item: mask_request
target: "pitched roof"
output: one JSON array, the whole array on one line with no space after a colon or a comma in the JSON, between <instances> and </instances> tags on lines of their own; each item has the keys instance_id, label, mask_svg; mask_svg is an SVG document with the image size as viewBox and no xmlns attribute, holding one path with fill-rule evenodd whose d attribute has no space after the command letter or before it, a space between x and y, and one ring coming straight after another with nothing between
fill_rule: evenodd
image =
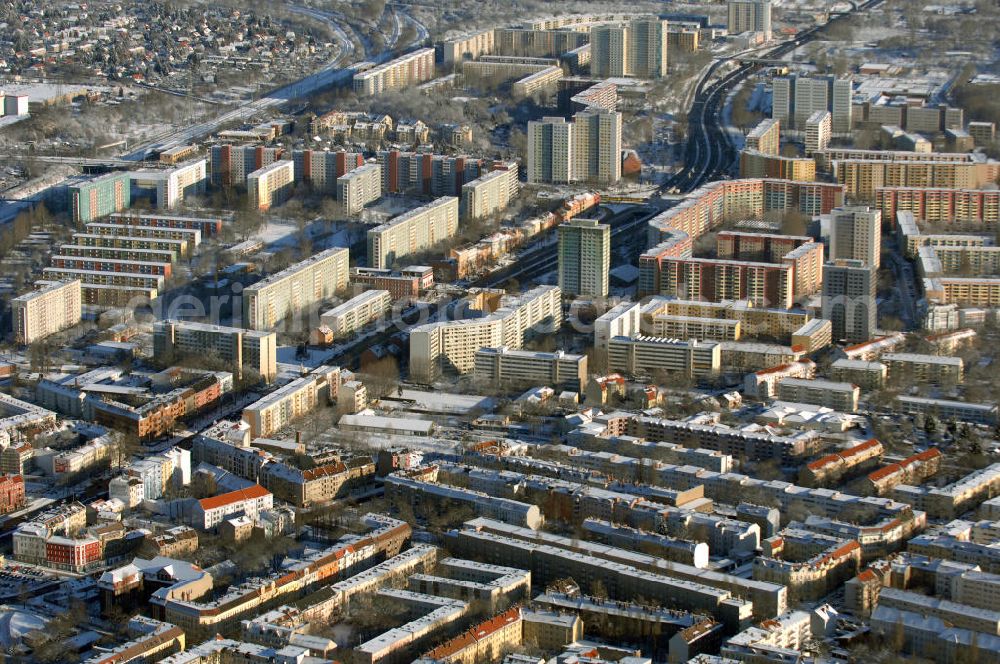
<instances>
[{"instance_id":1,"label":"pitched roof","mask_svg":"<svg viewBox=\"0 0 1000 664\"><path fill-rule=\"evenodd\" d=\"M271 493L257 483L252 486L227 493L199 500L200 507L206 511L218 508L235 503L263 498Z\"/></svg>"}]
</instances>

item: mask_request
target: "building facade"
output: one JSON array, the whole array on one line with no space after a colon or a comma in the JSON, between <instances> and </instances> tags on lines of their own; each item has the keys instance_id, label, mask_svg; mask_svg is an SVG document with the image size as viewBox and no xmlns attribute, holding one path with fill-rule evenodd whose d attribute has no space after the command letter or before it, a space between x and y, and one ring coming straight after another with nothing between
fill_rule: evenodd
<instances>
[{"instance_id":1,"label":"building facade","mask_svg":"<svg viewBox=\"0 0 1000 664\"><path fill-rule=\"evenodd\" d=\"M463 220L470 220L486 218L505 209L512 201L516 199L520 189L518 178L518 169L516 161L511 163L496 164L491 172L463 185L461 189L460 215Z\"/></svg>"},{"instance_id":2,"label":"building facade","mask_svg":"<svg viewBox=\"0 0 1000 664\"><path fill-rule=\"evenodd\" d=\"M727 29L730 35L735 35L747 32L755 32L762 33L766 39L770 40L772 31L771 22L771 0L727 0Z\"/></svg>"},{"instance_id":3,"label":"building facade","mask_svg":"<svg viewBox=\"0 0 1000 664\"><path fill-rule=\"evenodd\" d=\"M560 289L564 294L597 297L607 297L609 290L609 273L611 261L611 227L593 220L576 218L558 226L558 281Z\"/></svg>"},{"instance_id":4,"label":"building facade","mask_svg":"<svg viewBox=\"0 0 1000 664\"><path fill-rule=\"evenodd\" d=\"M549 183L594 182L611 185L621 179L622 121L621 113L604 109L589 109L575 114L570 122L560 117L546 117L539 121L528 122L527 167L529 183Z\"/></svg>"},{"instance_id":5,"label":"building facade","mask_svg":"<svg viewBox=\"0 0 1000 664\"><path fill-rule=\"evenodd\" d=\"M429 80L435 76L434 48L422 48L365 71L355 74L352 83L354 91L360 95L374 95L389 91L403 89Z\"/></svg>"},{"instance_id":6,"label":"building facade","mask_svg":"<svg viewBox=\"0 0 1000 664\"><path fill-rule=\"evenodd\" d=\"M229 365L238 376L246 365L259 374L268 383L277 376L276 357L277 342L275 333L176 320L157 321L153 328L153 349L155 358L171 362L176 358L186 355L196 357L207 352Z\"/></svg>"},{"instance_id":7,"label":"building facade","mask_svg":"<svg viewBox=\"0 0 1000 664\"><path fill-rule=\"evenodd\" d=\"M586 356L565 353L560 351L550 353L518 350L504 347L494 348L483 347L475 352L475 378L496 387L505 386L515 387L541 385L550 386L557 389L579 392L585 389L588 381Z\"/></svg>"},{"instance_id":8,"label":"building facade","mask_svg":"<svg viewBox=\"0 0 1000 664\"><path fill-rule=\"evenodd\" d=\"M446 196L437 199L433 202L406 212L373 229L368 231L368 266L375 268L390 268L398 261L409 255L429 249L439 242L454 236L458 228L459 198Z\"/></svg>"},{"instance_id":9,"label":"building facade","mask_svg":"<svg viewBox=\"0 0 1000 664\"><path fill-rule=\"evenodd\" d=\"M128 172L113 172L87 179L79 179L71 183L67 190L69 198L69 208L73 221L77 223L86 223L130 207L131 199L130 176Z\"/></svg>"},{"instance_id":10,"label":"building facade","mask_svg":"<svg viewBox=\"0 0 1000 664\"><path fill-rule=\"evenodd\" d=\"M877 270L880 266L882 225L882 212L867 206L844 206L832 210L829 217L830 260L857 260Z\"/></svg>"},{"instance_id":11,"label":"building facade","mask_svg":"<svg viewBox=\"0 0 1000 664\"><path fill-rule=\"evenodd\" d=\"M506 296L501 299L500 307L486 317L425 324L412 328L410 336L410 372L418 380L429 382L443 373L464 374L474 370L476 352L481 348L495 348L503 346L514 349L520 349L526 341L536 335L550 334L562 324L562 311L560 288L551 286L540 286L518 296Z\"/></svg>"},{"instance_id":12,"label":"building facade","mask_svg":"<svg viewBox=\"0 0 1000 664\"><path fill-rule=\"evenodd\" d=\"M280 160L252 172L247 177L248 202L255 210L266 211L275 205L279 205L289 198L294 188L295 181L294 172L294 162L290 160Z\"/></svg>"},{"instance_id":13,"label":"building facade","mask_svg":"<svg viewBox=\"0 0 1000 664\"><path fill-rule=\"evenodd\" d=\"M822 304L823 318L831 321L833 338L838 340L843 339L853 342L865 342L875 335L877 323L876 293L877 279L875 268L857 260L838 260L826 263L824 268Z\"/></svg>"},{"instance_id":14,"label":"building facade","mask_svg":"<svg viewBox=\"0 0 1000 664\"><path fill-rule=\"evenodd\" d=\"M853 126L852 105L853 84L851 78L839 78L831 76L819 77L808 77L797 75L774 78L773 89L772 118L779 120L783 126L792 129L805 130L808 120L818 111L829 111L831 115L831 129L833 133L841 134L850 132Z\"/></svg>"},{"instance_id":15,"label":"building facade","mask_svg":"<svg viewBox=\"0 0 1000 664\"><path fill-rule=\"evenodd\" d=\"M377 201L381 196L382 173L380 166L376 163L369 163L349 171L337 178L336 183L337 198L345 215L354 215L360 213L367 204Z\"/></svg>"},{"instance_id":16,"label":"building facade","mask_svg":"<svg viewBox=\"0 0 1000 664\"><path fill-rule=\"evenodd\" d=\"M353 298L322 314L320 318L321 323L329 328L335 337L345 336L358 330L388 313L392 306L392 296L388 290L369 290Z\"/></svg>"},{"instance_id":17,"label":"building facade","mask_svg":"<svg viewBox=\"0 0 1000 664\"><path fill-rule=\"evenodd\" d=\"M335 247L319 253L263 280L243 290L243 321L248 329L257 330L271 329L290 315L296 315L311 305L331 297L347 286L349 274L349 252L347 248Z\"/></svg>"},{"instance_id":18,"label":"building facade","mask_svg":"<svg viewBox=\"0 0 1000 664\"><path fill-rule=\"evenodd\" d=\"M15 342L21 344L31 344L52 334L77 324L82 320L82 297L81 282L78 278L68 281L54 282L44 286L40 289L17 297L11 300L11 309Z\"/></svg>"}]
</instances>

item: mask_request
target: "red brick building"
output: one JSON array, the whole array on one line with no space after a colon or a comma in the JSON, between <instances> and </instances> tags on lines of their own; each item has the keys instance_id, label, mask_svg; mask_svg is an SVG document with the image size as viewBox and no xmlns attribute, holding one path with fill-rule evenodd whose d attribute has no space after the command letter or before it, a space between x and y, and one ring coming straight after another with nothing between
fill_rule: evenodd
<instances>
[{"instance_id":1,"label":"red brick building","mask_svg":"<svg viewBox=\"0 0 1000 664\"><path fill-rule=\"evenodd\" d=\"M23 477L20 475L0 475L0 514L4 514L17 510L24 506L25 502L25 489Z\"/></svg>"}]
</instances>

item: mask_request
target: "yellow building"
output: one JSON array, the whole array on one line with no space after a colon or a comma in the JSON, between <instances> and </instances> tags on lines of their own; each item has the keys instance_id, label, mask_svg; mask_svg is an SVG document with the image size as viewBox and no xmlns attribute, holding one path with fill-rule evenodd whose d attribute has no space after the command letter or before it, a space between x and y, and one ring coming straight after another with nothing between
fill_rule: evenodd
<instances>
[{"instance_id":1,"label":"yellow building","mask_svg":"<svg viewBox=\"0 0 1000 664\"><path fill-rule=\"evenodd\" d=\"M770 154L748 149L740 152L740 176L746 178L774 178L795 181L810 182L816 180L816 163L812 158L804 157L787 157L776 154Z\"/></svg>"},{"instance_id":2,"label":"yellow building","mask_svg":"<svg viewBox=\"0 0 1000 664\"><path fill-rule=\"evenodd\" d=\"M780 152L780 121L772 118L765 118L759 123L747 134L745 146L747 150L769 155L778 155Z\"/></svg>"},{"instance_id":3,"label":"yellow building","mask_svg":"<svg viewBox=\"0 0 1000 664\"><path fill-rule=\"evenodd\" d=\"M255 209L263 211L269 210L272 206L282 203L290 196L294 186L294 160L281 160L255 171L247 175L248 200L250 205Z\"/></svg>"}]
</instances>

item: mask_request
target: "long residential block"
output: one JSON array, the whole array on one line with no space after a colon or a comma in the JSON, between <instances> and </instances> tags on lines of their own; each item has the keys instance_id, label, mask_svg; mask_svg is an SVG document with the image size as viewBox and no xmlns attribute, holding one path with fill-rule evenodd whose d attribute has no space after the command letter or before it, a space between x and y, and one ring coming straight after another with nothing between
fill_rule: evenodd
<instances>
[{"instance_id":1,"label":"long residential block","mask_svg":"<svg viewBox=\"0 0 1000 664\"><path fill-rule=\"evenodd\" d=\"M368 231L368 266L375 268L390 268L397 261L409 255L432 248L435 244L454 236L458 228L459 208L459 198L446 196L426 205L416 208L396 217L377 227Z\"/></svg>"},{"instance_id":2,"label":"long residential block","mask_svg":"<svg viewBox=\"0 0 1000 664\"><path fill-rule=\"evenodd\" d=\"M320 318L321 323L329 327L334 336L343 336L360 329L369 323L386 314L392 307L392 298L390 292L386 290L369 290L353 298L322 314Z\"/></svg>"},{"instance_id":3,"label":"long residential block","mask_svg":"<svg viewBox=\"0 0 1000 664\"><path fill-rule=\"evenodd\" d=\"M271 329L290 315L296 315L311 305L330 298L347 285L349 273L349 249L341 247L333 247L293 265L243 290L243 322L247 328L256 330Z\"/></svg>"},{"instance_id":4,"label":"long residential block","mask_svg":"<svg viewBox=\"0 0 1000 664\"><path fill-rule=\"evenodd\" d=\"M512 386L546 385L562 390L580 392L586 387L588 379L586 356L566 353L559 351L550 353L510 349L505 347L491 348L485 347L477 350L475 356L475 378L495 387Z\"/></svg>"},{"instance_id":5,"label":"long residential block","mask_svg":"<svg viewBox=\"0 0 1000 664\"><path fill-rule=\"evenodd\" d=\"M540 286L518 296L505 296L500 303L500 307L491 314L481 318L431 323L412 328L410 336L410 372L419 380L429 381L442 373L462 374L474 371L476 351L482 348L495 348L504 346L518 350L531 336L549 334L563 323L560 288L551 286Z\"/></svg>"},{"instance_id":6,"label":"long residential block","mask_svg":"<svg viewBox=\"0 0 1000 664\"><path fill-rule=\"evenodd\" d=\"M423 48L399 57L383 64L354 75L352 84L355 92L361 95L372 95L413 86L433 78L435 70L433 48Z\"/></svg>"}]
</instances>

